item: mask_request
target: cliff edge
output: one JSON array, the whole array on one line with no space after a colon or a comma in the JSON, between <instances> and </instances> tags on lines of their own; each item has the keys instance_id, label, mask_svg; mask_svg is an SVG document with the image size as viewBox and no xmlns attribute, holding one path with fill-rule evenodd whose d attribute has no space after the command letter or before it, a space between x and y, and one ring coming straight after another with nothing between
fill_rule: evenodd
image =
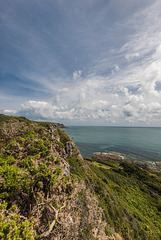
<instances>
[{"instance_id":1,"label":"cliff edge","mask_svg":"<svg viewBox=\"0 0 161 240\"><path fill-rule=\"evenodd\" d=\"M83 159L78 148L68 135L58 127L63 125L52 123L46 123L31 121L22 117L13 117L0 115L0 209L1 213L0 234L0 239L52 239L56 240L60 239L89 240L146 239L160 239L161 235L160 227L161 223L161 174L156 172L143 170L130 163L115 161L107 161L95 158L91 159Z\"/></svg>"}]
</instances>

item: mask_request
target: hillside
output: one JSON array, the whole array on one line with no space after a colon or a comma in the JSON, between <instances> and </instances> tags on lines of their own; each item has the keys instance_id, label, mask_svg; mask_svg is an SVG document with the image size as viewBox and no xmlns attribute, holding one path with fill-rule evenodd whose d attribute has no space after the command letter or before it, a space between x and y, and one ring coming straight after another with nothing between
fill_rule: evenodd
<instances>
[{"instance_id":1,"label":"hillside","mask_svg":"<svg viewBox=\"0 0 161 240\"><path fill-rule=\"evenodd\" d=\"M83 159L76 145L65 132L58 128L63 126L55 123L44 123L31 121L22 117L13 117L0 115L0 207L1 211L0 236L1 239L51 239L98 240L141 239L157 240L161 239L161 173L149 170L143 170L132 164L127 162L104 161L99 159Z\"/></svg>"}]
</instances>

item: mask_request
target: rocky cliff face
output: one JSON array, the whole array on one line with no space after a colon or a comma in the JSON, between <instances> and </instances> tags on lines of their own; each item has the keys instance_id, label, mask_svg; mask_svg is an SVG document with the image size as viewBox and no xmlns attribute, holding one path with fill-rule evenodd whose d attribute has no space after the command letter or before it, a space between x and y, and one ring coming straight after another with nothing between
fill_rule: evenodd
<instances>
[{"instance_id":1,"label":"rocky cliff face","mask_svg":"<svg viewBox=\"0 0 161 240\"><path fill-rule=\"evenodd\" d=\"M26 228L28 232L25 238L21 231L17 236L23 239L71 239L115 239L114 234L109 237L105 232L106 223L103 219L103 211L99 204L98 199L94 192L87 185L84 179L80 179L71 175L71 168L69 158L76 162L79 165L83 166L84 162L79 150L75 144L64 131L58 129L56 124L48 123L38 123L24 118L8 117L7 121L4 115L0 122L0 134L1 170L0 168L1 177L0 181L1 199L7 203L7 209L16 204L16 212L4 210L4 205L2 205L2 213L3 217L2 221L4 224L1 236L5 238L5 231L13 239L16 235L15 223L21 229L26 220ZM12 227L12 223L14 215L16 220L15 221ZM17 214L21 214L19 218L16 218Z\"/></svg>"},{"instance_id":2,"label":"rocky cliff face","mask_svg":"<svg viewBox=\"0 0 161 240\"><path fill-rule=\"evenodd\" d=\"M95 154L92 159L83 159L78 148L75 144L65 132L58 128L59 124L47 123L39 123L20 117L12 117L0 115L0 222L0 239L25 239L82 240L134 240L138 239L153 240L161 240L161 173L148 170L137 164L122 161L120 157L113 155Z\"/></svg>"}]
</instances>

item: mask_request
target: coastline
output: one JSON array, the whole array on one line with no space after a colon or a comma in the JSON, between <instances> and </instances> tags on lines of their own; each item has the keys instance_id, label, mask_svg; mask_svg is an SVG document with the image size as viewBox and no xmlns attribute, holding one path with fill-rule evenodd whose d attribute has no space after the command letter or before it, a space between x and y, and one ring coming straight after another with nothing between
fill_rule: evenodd
<instances>
[{"instance_id":1,"label":"coastline","mask_svg":"<svg viewBox=\"0 0 161 240\"><path fill-rule=\"evenodd\" d=\"M95 152L109 153L118 155L122 156L123 160L128 161L135 162L139 162L147 165L151 168L157 171L161 171L161 128L133 127L124 127L92 126L88 127L80 126L69 126L65 130L67 133L73 140L79 148L82 155L84 157L90 158Z\"/></svg>"},{"instance_id":2,"label":"coastline","mask_svg":"<svg viewBox=\"0 0 161 240\"><path fill-rule=\"evenodd\" d=\"M154 171L161 172L161 162L150 161L144 162L137 160L133 160L133 161L128 159L128 156L124 155L121 155L121 153L113 152L94 152L91 158L94 160L94 159L103 161L116 162L128 162L134 164L136 166L145 170L152 170Z\"/></svg>"}]
</instances>

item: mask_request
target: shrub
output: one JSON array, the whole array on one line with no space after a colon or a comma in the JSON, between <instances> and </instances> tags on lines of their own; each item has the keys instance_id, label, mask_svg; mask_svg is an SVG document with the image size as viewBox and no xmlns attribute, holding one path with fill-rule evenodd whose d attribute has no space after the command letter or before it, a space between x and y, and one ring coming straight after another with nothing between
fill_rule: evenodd
<instances>
[{"instance_id":1,"label":"shrub","mask_svg":"<svg viewBox=\"0 0 161 240\"><path fill-rule=\"evenodd\" d=\"M11 165L17 161L13 156L1 156L0 159L0 166L5 165Z\"/></svg>"},{"instance_id":2,"label":"shrub","mask_svg":"<svg viewBox=\"0 0 161 240\"><path fill-rule=\"evenodd\" d=\"M61 142L57 141L56 143L59 147L64 148L64 144Z\"/></svg>"},{"instance_id":3,"label":"shrub","mask_svg":"<svg viewBox=\"0 0 161 240\"><path fill-rule=\"evenodd\" d=\"M29 155L34 155L39 153L39 149L34 147L35 146L30 145L32 146L29 146Z\"/></svg>"},{"instance_id":4,"label":"shrub","mask_svg":"<svg viewBox=\"0 0 161 240\"><path fill-rule=\"evenodd\" d=\"M35 131L31 130L27 130L25 134L25 136L32 139L36 138L36 134Z\"/></svg>"},{"instance_id":5,"label":"shrub","mask_svg":"<svg viewBox=\"0 0 161 240\"><path fill-rule=\"evenodd\" d=\"M66 132L62 131L64 130L58 129L58 132L60 137L60 141L64 144L69 141L70 141L70 139Z\"/></svg>"},{"instance_id":6,"label":"shrub","mask_svg":"<svg viewBox=\"0 0 161 240\"><path fill-rule=\"evenodd\" d=\"M6 150L12 150L14 146L15 143L16 145L16 141L15 140L11 140L13 141L10 141L6 148Z\"/></svg>"},{"instance_id":7,"label":"shrub","mask_svg":"<svg viewBox=\"0 0 161 240\"><path fill-rule=\"evenodd\" d=\"M50 146L50 141L49 140L45 140L44 143L45 146L48 147Z\"/></svg>"},{"instance_id":8,"label":"shrub","mask_svg":"<svg viewBox=\"0 0 161 240\"><path fill-rule=\"evenodd\" d=\"M55 162L57 164L61 162L61 161L58 157Z\"/></svg>"},{"instance_id":9,"label":"shrub","mask_svg":"<svg viewBox=\"0 0 161 240\"><path fill-rule=\"evenodd\" d=\"M20 218L17 210L17 206L15 205L14 205L10 208L7 211L7 203L5 202L0 202L0 239L4 240L17 239L21 239L34 240L35 238L35 233L33 229L33 223L30 223L27 219L24 221L20 221Z\"/></svg>"},{"instance_id":10,"label":"shrub","mask_svg":"<svg viewBox=\"0 0 161 240\"><path fill-rule=\"evenodd\" d=\"M4 165L0 167L0 175L3 180L1 183L1 192L0 196L1 198L12 202L17 196L19 194L21 195L22 192L27 192L30 183L30 179L28 173L24 171L22 171L22 169L16 166L12 165L8 165L4 164Z\"/></svg>"},{"instance_id":11,"label":"shrub","mask_svg":"<svg viewBox=\"0 0 161 240\"><path fill-rule=\"evenodd\" d=\"M50 155L48 158L48 161L52 161L52 163L55 159L55 156L54 155Z\"/></svg>"}]
</instances>

